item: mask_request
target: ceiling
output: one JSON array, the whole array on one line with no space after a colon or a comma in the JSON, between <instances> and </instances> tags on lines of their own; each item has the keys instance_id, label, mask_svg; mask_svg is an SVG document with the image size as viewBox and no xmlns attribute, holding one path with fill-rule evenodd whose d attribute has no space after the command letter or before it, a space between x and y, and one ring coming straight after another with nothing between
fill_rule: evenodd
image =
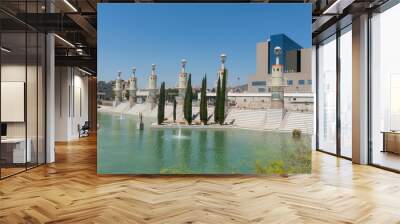
<instances>
[{"instance_id":1,"label":"ceiling","mask_svg":"<svg viewBox=\"0 0 400 224\"><path fill-rule=\"evenodd\" d=\"M175 0L65 0L47 0L47 5L45 0L24 1L16 0L1 0L0 5L0 17L2 32L16 33L27 28L32 31L47 32L53 32L59 35L55 38L56 50L56 65L61 65L78 66L96 75L97 59L97 3L142 3L193 2L212 2L263 3L311 3L313 14L312 20L313 40L315 40L340 20L349 16L354 16L361 12L379 6L388 0L228 0L202 0L198 1L194 0L189 1Z\"/></svg>"},{"instance_id":2,"label":"ceiling","mask_svg":"<svg viewBox=\"0 0 400 224\"><path fill-rule=\"evenodd\" d=\"M62 0L0 0L0 21L2 33L2 43L12 50L6 57L8 60L22 58L17 56L26 54L28 59L36 49L34 45L29 43L33 36L28 33L34 33L53 32L57 34L55 40L55 61L56 65L60 65L77 66L95 75L97 68L97 23L96 0L70 0L66 1ZM25 33L27 30L28 44L25 53Z\"/></svg>"}]
</instances>

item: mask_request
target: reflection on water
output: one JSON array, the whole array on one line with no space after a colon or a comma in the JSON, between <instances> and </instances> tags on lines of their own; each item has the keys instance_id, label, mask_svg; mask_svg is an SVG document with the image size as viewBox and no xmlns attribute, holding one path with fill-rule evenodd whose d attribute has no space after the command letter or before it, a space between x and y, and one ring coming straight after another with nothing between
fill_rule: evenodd
<instances>
[{"instance_id":1,"label":"reflection on water","mask_svg":"<svg viewBox=\"0 0 400 224\"><path fill-rule=\"evenodd\" d=\"M178 128L173 130L173 135L168 137L171 138L181 140L190 139L190 136L189 136L182 134L182 128L178 127Z\"/></svg>"},{"instance_id":2,"label":"reflection on water","mask_svg":"<svg viewBox=\"0 0 400 224\"><path fill-rule=\"evenodd\" d=\"M215 164L217 164L217 168L220 170L223 170L226 164L226 153L225 146L226 148L225 142L226 134L225 130L218 130L214 132L214 146L218 146L215 149Z\"/></svg>"},{"instance_id":3,"label":"reflection on water","mask_svg":"<svg viewBox=\"0 0 400 224\"><path fill-rule=\"evenodd\" d=\"M283 169L291 173L309 172L311 159L309 137L307 136L300 139L293 139L290 133L280 133L230 129L219 130L213 129L206 130L202 129L155 129L150 127L152 120L144 120L145 126L144 130L136 129L137 116L126 115L122 121L119 114L99 113L98 117L101 128L98 132L98 172L105 174L109 173L132 174L185 173L207 173L211 174L236 173L264 173L279 172L275 169Z\"/></svg>"}]
</instances>

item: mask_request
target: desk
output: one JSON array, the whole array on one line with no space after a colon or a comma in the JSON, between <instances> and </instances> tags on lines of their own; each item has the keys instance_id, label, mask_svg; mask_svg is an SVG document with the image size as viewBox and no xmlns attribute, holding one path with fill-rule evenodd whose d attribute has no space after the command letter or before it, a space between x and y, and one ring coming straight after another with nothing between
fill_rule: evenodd
<instances>
[{"instance_id":1,"label":"desk","mask_svg":"<svg viewBox=\"0 0 400 224\"><path fill-rule=\"evenodd\" d=\"M383 135L383 148L382 152L390 152L398 154L400 154L400 132L396 131L384 131L386 132L381 132Z\"/></svg>"},{"instance_id":2,"label":"desk","mask_svg":"<svg viewBox=\"0 0 400 224\"><path fill-rule=\"evenodd\" d=\"M6 139L1 139L2 151L2 156L8 162L16 164L21 163L31 162L31 140L32 139L28 138L25 143L25 138L4 138ZM25 151L25 148L26 142L28 143ZM5 153L4 157L3 156Z\"/></svg>"}]
</instances>

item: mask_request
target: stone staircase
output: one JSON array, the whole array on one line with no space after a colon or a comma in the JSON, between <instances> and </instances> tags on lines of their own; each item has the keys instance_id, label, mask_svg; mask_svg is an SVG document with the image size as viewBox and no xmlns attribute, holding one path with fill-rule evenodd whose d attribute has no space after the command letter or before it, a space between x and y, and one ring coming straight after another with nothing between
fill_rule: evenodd
<instances>
[{"instance_id":1,"label":"stone staircase","mask_svg":"<svg viewBox=\"0 0 400 224\"><path fill-rule=\"evenodd\" d=\"M193 122L200 122L200 116L199 111L200 113L200 108L198 107L193 107L192 110L192 115L196 115L195 120L194 118Z\"/></svg>"},{"instance_id":2,"label":"stone staircase","mask_svg":"<svg viewBox=\"0 0 400 224\"><path fill-rule=\"evenodd\" d=\"M156 105L154 108L151 108L151 105L145 104L135 104L135 106L131 108L129 106L129 102L126 106L125 110L123 112L130 114L137 115L139 115L141 112L144 116L149 117L157 117L158 110ZM167 108L165 113L168 114Z\"/></svg>"},{"instance_id":3,"label":"stone staircase","mask_svg":"<svg viewBox=\"0 0 400 224\"><path fill-rule=\"evenodd\" d=\"M114 108L114 111L118 113L123 113L129 110L129 104L128 102L124 102L122 103L121 103Z\"/></svg>"},{"instance_id":4,"label":"stone staircase","mask_svg":"<svg viewBox=\"0 0 400 224\"><path fill-rule=\"evenodd\" d=\"M288 112L287 115L286 120L287 118L287 123L286 127L281 128L285 131L289 131L290 132L294 129L299 129L304 133L312 134L313 132L313 113L295 112Z\"/></svg>"},{"instance_id":5,"label":"stone staircase","mask_svg":"<svg viewBox=\"0 0 400 224\"><path fill-rule=\"evenodd\" d=\"M276 130L280 129L283 116L283 112L282 109L268 109L266 112L266 118L264 128L266 130Z\"/></svg>"},{"instance_id":6,"label":"stone staircase","mask_svg":"<svg viewBox=\"0 0 400 224\"><path fill-rule=\"evenodd\" d=\"M145 112L146 106L145 104L135 104L134 107L130 108L128 112L128 113L136 115L138 115L138 114L143 112L144 110Z\"/></svg>"},{"instance_id":7,"label":"stone staircase","mask_svg":"<svg viewBox=\"0 0 400 224\"><path fill-rule=\"evenodd\" d=\"M288 112L283 116L283 110L279 109L273 109L255 110L247 109L229 108L228 114L225 120L226 123L231 123L233 119L234 121L233 125L244 128L273 131L279 131L290 132L294 129L299 129L304 133L313 134L313 113L301 112ZM114 112L121 113L125 113L137 115L141 113L148 117L157 117L158 112L157 107L151 108L151 106L146 104L137 104L132 108L129 107L129 103L125 102L112 109ZM179 122L185 122L182 105L177 105L176 112L176 120ZM165 110L165 117L172 122L173 116L173 105L166 105ZM192 110L193 115L198 114L192 122L200 122L199 107L193 107ZM208 116L212 115L209 120L209 124L214 122L214 107L208 107Z\"/></svg>"},{"instance_id":8,"label":"stone staircase","mask_svg":"<svg viewBox=\"0 0 400 224\"><path fill-rule=\"evenodd\" d=\"M235 120L234 125L245 128L259 129L263 129L264 127L266 116L266 110L249 110L235 109L231 109L226 119L226 122L229 123L234 119Z\"/></svg>"},{"instance_id":9,"label":"stone staircase","mask_svg":"<svg viewBox=\"0 0 400 224\"><path fill-rule=\"evenodd\" d=\"M177 105L176 112L176 119L179 123L180 122L184 121L183 106L181 105ZM170 117L171 117L172 120L172 112Z\"/></svg>"}]
</instances>

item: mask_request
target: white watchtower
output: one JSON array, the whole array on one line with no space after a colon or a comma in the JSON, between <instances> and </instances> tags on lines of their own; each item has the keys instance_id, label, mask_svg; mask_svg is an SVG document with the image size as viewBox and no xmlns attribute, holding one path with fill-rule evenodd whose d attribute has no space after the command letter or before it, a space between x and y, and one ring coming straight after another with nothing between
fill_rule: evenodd
<instances>
[{"instance_id":1,"label":"white watchtower","mask_svg":"<svg viewBox=\"0 0 400 224\"><path fill-rule=\"evenodd\" d=\"M148 88L149 90L152 89L157 89L157 81L156 68L156 64L152 64L152 69L151 73L149 77L149 84Z\"/></svg>"},{"instance_id":2,"label":"white watchtower","mask_svg":"<svg viewBox=\"0 0 400 224\"><path fill-rule=\"evenodd\" d=\"M225 64L227 56L225 55L227 54L222 54L221 53L220 58L221 63L220 68L217 74L218 74L217 78L217 82L219 77L221 81L221 83L222 83L224 72L225 69L227 71ZM227 81L227 76L226 79Z\"/></svg>"},{"instance_id":3,"label":"white watchtower","mask_svg":"<svg viewBox=\"0 0 400 224\"><path fill-rule=\"evenodd\" d=\"M185 92L187 85L188 79L188 75L186 71L186 65L187 61L184 59L182 59L181 62L181 69L179 74L178 85L178 89L179 91L177 99L177 103L179 104L183 104L185 93Z\"/></svg>"},{"instance_id":4,"label":"white watchtower","mask_svg":"<svg viewBox=\"0 0 400 224\"><path fill-rule=\"evenodd\" d=\"M114 106L116 106L120 104L122 100L122 84L121 73L122 75L121 71L118 71L117 79L115 80L114 93L115 93Z\"/></svg>"},{"instance_id":5,"label":"white watchtower","mask_svg":"<svg viewBox=\"0 0 400 224\"><path fill-rule=\"evenodd\" d=\"M152 64L152 69L151 73L149 77L148 94L148 103L152 104L152 105L156 103L157 87L157 79L156 68L156 64Z\"/></svg>"},{"instance_id":6,"label":"white watchtower","mask_svg":"<svg viewBox=\"0 0 400 224\"><path fill-rule=\"evenodd\" d=\"M128 89L129 93L129 99L130 107L132 107L136 102L137 86L136 69L134 66L132 69L132 75L129 80L129 85Z\"/></svg>"},{"instance_id":7,"label":"white watchtower","mask_svg":"<svg viewBox=\"0 0 400 224\"><path fill-rule=\"evenodd\" d=\"M272 70L271 81L269 85L271 89L271 109L282 109L284 106L284 86L285 88L283 73L283 65L280 64L279 59L280 56L282 51L280 47L278 45L274 50L276 60L276 64L272 65Z\"/></svg>"}]
</instances>

